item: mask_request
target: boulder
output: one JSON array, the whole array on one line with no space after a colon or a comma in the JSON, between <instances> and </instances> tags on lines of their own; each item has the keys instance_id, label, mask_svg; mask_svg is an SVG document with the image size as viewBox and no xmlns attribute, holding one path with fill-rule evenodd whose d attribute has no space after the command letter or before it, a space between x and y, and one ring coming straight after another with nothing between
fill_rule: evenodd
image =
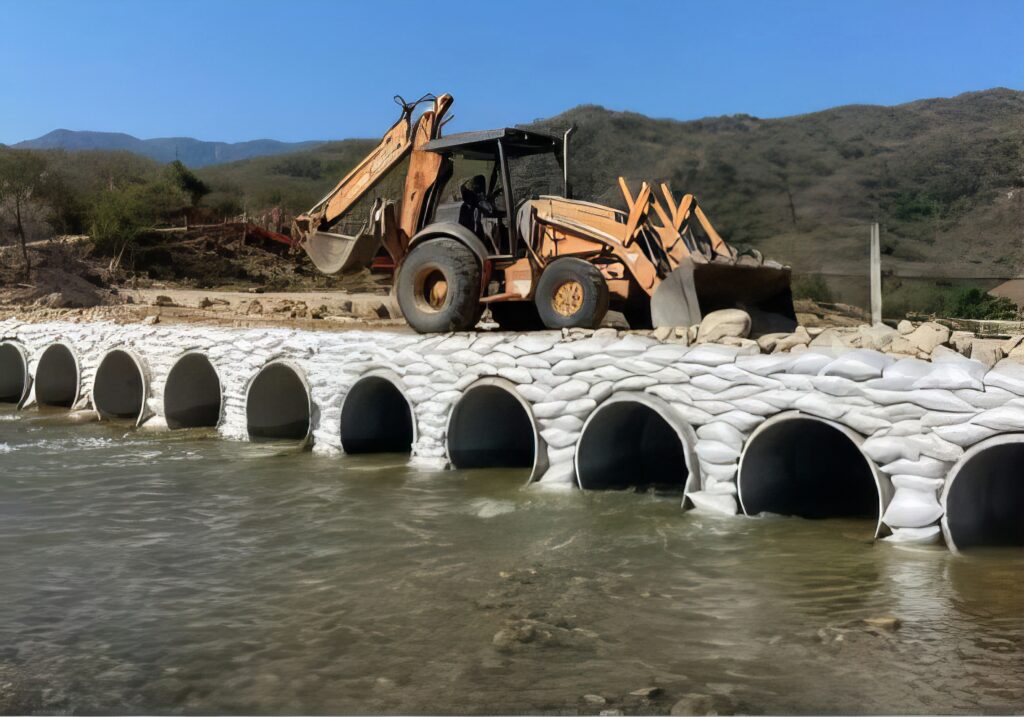
<instances>
[{"instance_id":1,"label":"boulder","mask_svg":"<svg viewBox=\"0 0 1024 717\"><path fill-rule=\"evenodd\" d=\"M802 326L798 326L794 332L783 336L777 339L774 346L773 352L777 353L791 350L798 346L807 346L811 341L811 337L807 329Z\"/></svg>"},{"instance_id":2,"label":"boulder","mask_svg":"<svg viewBox=\"0 0 1024 717\"><path fill-rule=\"evenodd\" d=\"M976 338L971 342L970 351L970 358L980 362L988 368L994 367L996 363L1003 359L1007 353L1004 348L1004 344L1011 343L996 339L982 339Z\"/></svg>"},{"instance_id":3,"label":"boulder","mask_svg":"<svg viewBox=\"0 0 1024 717\"><path fill-rule=\"evenodd\" d=\"M953 331L950 336L949 343L960 353L966 356L970 356L971 347L975 337L973 333L968 331Z\"/></svg>"},{"instance_id":4,"label":"boulder","mask_svg":"<svg viewBox=\"0 0 1024 717\"><path fill-rule=\"evenodd\" d=\"M921 353L931 354L935 347L946 343L950 338L950 330L946 327L940 324L933 322L925 322L919 326L910 334L906 338L917 351Z\"/></svg>"},{"instance_id":5,"label":"boulder","mask_svg":"<svg viewBox=\"0 0 1024 717\"><path fill-rule=\"evenodd\" d=\"M751 318L746 312L739 309L724 309L713 311L704 316L698 328L697 343L714 343L728 337L745 338L749 335L751 326Z\"/></svg>"},{"instance_id":6,"label":"boulder","mask_svg":"<svg viewBox=\"0 0 1024 717\"><path fill-rule=\"evenodd\" d=\"M914 331L914 327L912 323L905 319L899 322L897 326L897 332L901 335L905 336L910 334Z\"/></svg>"}]
</instances>

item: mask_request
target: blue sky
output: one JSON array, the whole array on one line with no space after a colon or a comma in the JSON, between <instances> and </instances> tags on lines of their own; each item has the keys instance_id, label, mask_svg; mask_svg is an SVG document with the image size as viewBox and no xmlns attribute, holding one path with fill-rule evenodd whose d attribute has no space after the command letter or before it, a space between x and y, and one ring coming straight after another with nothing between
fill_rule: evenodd
<instances>
[{"instance_id":1,"label":"blue sky","mask_svg":"<svg viewBox=\"0 0 1024 717\"><path fill-rule=\"evenodd\" d=\"M268 137L285 140L379 136L397 115L391 96L448 91L456 96L454 130L478 129L553 115L583 102L679 119L745 112L765 118L797 114L849 103L891 104L1000 86L1024 90L1024 2L1016 0L976 2L837 0L642 2L460 2L261 0L94 1L0 0L0 142L11 143L58 128L121 131L142 137L181 136L230 141Z\"/></svg>"}]
</instances>

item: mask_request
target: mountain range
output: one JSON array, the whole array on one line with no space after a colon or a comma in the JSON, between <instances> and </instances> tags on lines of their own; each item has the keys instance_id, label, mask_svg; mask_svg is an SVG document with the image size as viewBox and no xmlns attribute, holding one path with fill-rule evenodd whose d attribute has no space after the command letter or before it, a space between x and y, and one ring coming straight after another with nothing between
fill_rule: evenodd
<instances>
[{"instance_id":1,"label":"mountain range","mask_svg":"<svg viewBox=\"0 0 1024 717\"><path fill-rule=\"evenodd\" d=\"M275 155L311 149L322 143L317 141L295 142L290 143L267 139L260 139L235 143L207 141L184 137L140 139L128 134L112 132L80 131L57 129L38 138L17 143L12 147L20 149L61 149L70 151L89 150L127 151L147 157L163 163L179 160L190 167L199 167L248 159L253 157Z\"/></svg>"}]
</instances>

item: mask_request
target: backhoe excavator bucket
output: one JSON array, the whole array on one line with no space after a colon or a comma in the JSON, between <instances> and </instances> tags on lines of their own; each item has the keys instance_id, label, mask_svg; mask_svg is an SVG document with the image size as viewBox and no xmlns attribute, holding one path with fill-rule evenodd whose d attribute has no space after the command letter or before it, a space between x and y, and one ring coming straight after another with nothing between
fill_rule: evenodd
<instances>
[{"instance_id":1,"label":"backhoe excavator bucket","mask_svg":"<svg viewBox=\"0 0 1024 717\"><path fill-rule=\"evenodd\" d=\"M305 238L302 246L318 270L326 274L354 271L369 266L381 245L381 238L364 226L363 230L353 236L337 233L319 231Z\"/></svg>"},{"instance_id":2,"label":"backhoe excavator bucket","mask_svg":"<svg viewBox=\"0 0 1024 717\"><path fill-rule=\"evenodd\" d=\"M769 333L794 331L797 325L792 299L789 269L721 263L695 263L687 258L656 287L651 300L651 317L654 326L687 326L699 323L704 315L719 309L738 308L747 312L752 320L751 337L756 337Z\"/></svg>"}]
</instances>

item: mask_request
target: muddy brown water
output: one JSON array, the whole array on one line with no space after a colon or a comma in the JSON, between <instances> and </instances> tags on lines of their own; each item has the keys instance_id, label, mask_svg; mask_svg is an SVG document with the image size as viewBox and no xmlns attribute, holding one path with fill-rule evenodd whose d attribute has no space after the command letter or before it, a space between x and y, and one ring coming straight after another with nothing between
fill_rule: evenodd
<instances>
[{"instance_id":1,"label":"muddy brown water","mask_svg":"<svg viewBox=\"0 0 1024 717\"><path fill-rule=\"evenodd\" d=\"M727 518L680 512L677 498L651 495L523 490L520 470L414 471L400 457L322 457L275 444L239 444L192 432L156 435L107 424L65 425L60 417L8 411L0 415L0 707L3 713L598 713L666 713L682 698L722 713L1020 713L1024 707L1024 554L1002 549L955 557L941 547L905 548L870 542L870 521ZM864 626L863 619L892 614L903 620L896 631ZM661 689L649 697L629 693L652 685Z\"/></svg>"}]
</instances>

